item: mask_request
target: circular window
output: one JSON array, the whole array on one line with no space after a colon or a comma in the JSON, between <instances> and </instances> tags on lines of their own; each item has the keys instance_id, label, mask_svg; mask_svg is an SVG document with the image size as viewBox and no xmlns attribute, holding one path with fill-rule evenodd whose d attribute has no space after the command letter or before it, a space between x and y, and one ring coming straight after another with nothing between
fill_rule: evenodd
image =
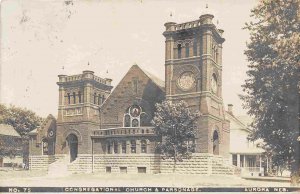
<instances>
[{"instance_id":1,"label":"circular window","mask_svg":"<svg viewBox=\"0 0 300 194\"><path fill-rule=\"evenodd\" d=\"M195 80L194 74L191 72L185 72L181 74L177 81L177 83L180 89L185 90L189 90L194 86Z\"/></svg>"},{"instance_id":2,"label":"circular window","mask_svg":"<svg viewBox=\"0 0 300 194\"><path fill-rule=\"evenodd\" d=\"M133 117L138 117L139 116L141 112L141 108L137 105L133 105L130 109L130 115Z\"/></svg>"}]
</instances>

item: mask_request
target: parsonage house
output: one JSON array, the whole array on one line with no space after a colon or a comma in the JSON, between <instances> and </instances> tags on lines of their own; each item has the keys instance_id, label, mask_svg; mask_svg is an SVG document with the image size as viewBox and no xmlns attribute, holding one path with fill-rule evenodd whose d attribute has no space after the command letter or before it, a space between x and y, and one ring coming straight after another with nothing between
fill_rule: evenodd
<instances>
[{"instance_id":1,"label":"parsonage house","mask_svg":"<svg viewBox=\"0 0 300 194\"><path fill-rule=\"evenodd\" d=\"M1 124L0 125L0 167L10 167L15 166L22 167L23 162L22 141L21 137L18 133L11 125Z\"/></svg>"},{"instance_id":2,"label":"parsonage house","mask_svg":"<svg viewBox=\"0 0 300 194\"><path fill-rule=\"evenodd\" d=\"M96 76L93 71L87 70L77 75L59 75L57 84L59 88L58 118L49 115L44 124L30 133L30 169L46 169L50 172L56 169L67 172L137 173L173 173L173 162L169 160L163 160L155 150L158 140L151 122L155 111L155 104L167 99L176 102L182 100L186 101L192 111L200 111L202 115L197 122L197 137L195 141L196 146L192 158L178 163L176 169L176 173L207 174L234 174L235 168L246 167L257 167L260 153L250 153L246 150L234 150L230 151L231 123L240 123L239 119L224 110L222 95L222 45L225 40L222 36L223 30L218 28L212 21L214 16L210 14L200 15L198 20L178 24L173 22L165 23L165 30L163 34L165 38L165 82L135 64L128 71L117 86L113 88L111 79ZM245 124L241 127L231 129L249 131ZM234 141L238 141L234 136Z\"/></svg>"}]
</instances>

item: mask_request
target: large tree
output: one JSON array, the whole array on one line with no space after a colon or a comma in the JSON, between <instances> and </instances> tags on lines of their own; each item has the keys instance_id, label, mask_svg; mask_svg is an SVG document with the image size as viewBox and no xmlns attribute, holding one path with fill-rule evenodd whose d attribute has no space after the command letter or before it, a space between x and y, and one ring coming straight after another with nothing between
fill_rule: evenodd
<instances>
[{"instance_id":1,"label":"large tree","mask_svg":"<svg viewBox=\"0 0 300 194\"><path fill-rule=\"evenodd\" d=\"M183 101L177 103L173 103L170 101L164 101L161 103L156 105L156 110L155 115L152 122L155 127L156 133L160 139L160 141L156 148L163 157L163 159L167 159L171 158L174 162L173 171L174 173L176 169L176 162L181 161L185 158L190 158L191 154L195 147L195 134L196 122L200 115L200 113L196 112L193 113L189 108L187 103Z\"/></svg>"},{"instance_id":2,"label":"large tree","mask_svg":"<svg viewBox=\"0 0 300 194\"><path fill-rule=\"evenodd\" d=\"M22 138L23 150L23 156L26 163L28 162L29 149L28 138L29 138L28 133L34 129L41 125L44 119L43 118L38 116L34 112L27 109L22 108L10 105L9 107L0 104L0 123L7 124L13 126L16 131L20 134Z\"/></svg>"},{"instance_id":3,"label":"large tree","mask_svg":"<svg viewBox=\"0 0 300 194\"><path fill-rule=\"evenodd\" d=\"M245 28L250 31L250 41L247 45L247 49L245 53L250 63L248 66L249 70L247 72L248 77L243 86L245 94L241 97L244 101L244 106L249 110L248 113L254 117L253 128L255 129L251 136L252 140L262 138L274 153L276 153L277 157L283 159L291 165L291 175L293 184L295 184L299 173L299 158L300 152L298 139L299 133L299 75L300 41L299 0L261 0L255 8L251 11L253 20L252 22L246 24Z\"/></svg>"}]
</instances>

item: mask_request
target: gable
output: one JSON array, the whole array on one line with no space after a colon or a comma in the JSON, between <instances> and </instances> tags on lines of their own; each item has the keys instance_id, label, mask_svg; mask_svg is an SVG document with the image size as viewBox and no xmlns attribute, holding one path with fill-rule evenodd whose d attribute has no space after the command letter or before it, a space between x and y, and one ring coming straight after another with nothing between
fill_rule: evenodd
<instances>
[{"instance_id":1,"label":"gable","mask_svg":"<svg viewBox=\"0 0 300 194\"><path fill-rule=\"evenodd\" d=\"M136 65L133 65L126 74L120 82L112 92L101 107L101 122L102 120L101 128L105 128L122 127L124 114L128 108L132 105L137 105L141 107L152 118L154 111L155 107L155 103L161 102L164 98L165 94L161 83L160 85L157 84L158 80L157 79L154 81L151 76L147 75L141 68Z\"/></svg>"}]
</instances>

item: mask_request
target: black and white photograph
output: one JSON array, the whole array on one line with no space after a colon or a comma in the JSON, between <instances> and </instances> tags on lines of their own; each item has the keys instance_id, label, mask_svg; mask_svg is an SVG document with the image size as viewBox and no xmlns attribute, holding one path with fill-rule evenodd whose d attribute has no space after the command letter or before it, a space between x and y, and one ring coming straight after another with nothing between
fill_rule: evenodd
<instances>
[{"instance_id":1,"label":"black and white photograph","mask_svg":"<svg viewBox=\"0 0 300 194\"><path fill-rule=\"evenodd\" d=\"M300 129L299 125L300 75L300 0L80 0L1 0L0 11L0 193L52 193L77 192L140 193L153 192L166 193L189 192L228 193L257 192L300 193Z\"/></svg>"}]
</instances>

